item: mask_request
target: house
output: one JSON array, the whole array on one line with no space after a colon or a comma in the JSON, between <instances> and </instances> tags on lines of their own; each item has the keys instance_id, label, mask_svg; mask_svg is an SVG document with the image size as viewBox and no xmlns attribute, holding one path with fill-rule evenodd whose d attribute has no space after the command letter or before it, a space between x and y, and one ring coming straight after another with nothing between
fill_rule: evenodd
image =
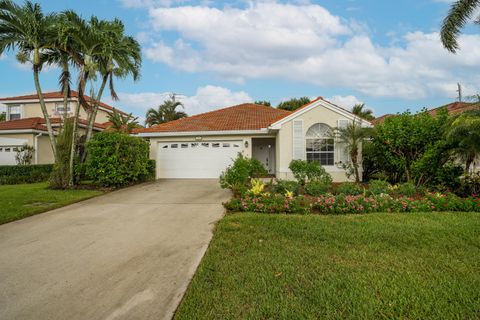
<instances>
[{"instance_id":1,"label":"house","mask_svg":"<svg viewBox=\"0 0 480 320\"><path fill-rule=\"evenodd\" d=\"M0 122L0 165L16 165L15 159L16 151L25 143L34 147L35 149L33 164L46 164L53 163L54 159L45 122L37 94L0 98L0 103L6 105L6 121ZM64 109L63 96L62 92L46 92L44 98L53 128L56 132L61 125ZM108 114L114 112L112 107L100 101L94 131L101 131L107 128L108 124ZM78 99L78 92L72 91L69 100L67 112L69 116L73 116ZM79 131L81 135L86 132L87 122L87 113L82 107L80 110ZM91 97L85 96L86 101L91 101Z\"/></svg>"},{"instance_id":2,"label":"house","mask_svg":"<svg viewBox=\"0 0 480 320\"><path fill-rule=\"evenodd\" d=\"M319 97L310 103L292 112L261 105L248 103L217 110L146 128L136 130L135 134L150 140L150 157L156 160L156 178L218 178L220 174L233 160L240 153L247 157L252 157L261 161L270 173L281 179L289 179L293 177L288 167L293 158L319 162L331 174L334 181L339 182L348 180L346 173L342 166L348 159L344 148L329 135L332 128L345 126L348 122L357 121L365 126L372 126L369 122L361 119L349 112Z\"/></svg>"},{"instance_id":3,"label":"house","mask_svg":"<svg viewBox=\"0 0 480 320\"><path fill-rule=\"evenodd\" d=\"M427 112L433 116L437 116L436 115L440 109L446 108L449 114L452 115L472 110L480 110L480 103L453 102L449 104L427 110ZM385 114L370 121L375 125L384 123L385 119L389 117L395 116L395 114Z\"/></svg>"}]
</instances>

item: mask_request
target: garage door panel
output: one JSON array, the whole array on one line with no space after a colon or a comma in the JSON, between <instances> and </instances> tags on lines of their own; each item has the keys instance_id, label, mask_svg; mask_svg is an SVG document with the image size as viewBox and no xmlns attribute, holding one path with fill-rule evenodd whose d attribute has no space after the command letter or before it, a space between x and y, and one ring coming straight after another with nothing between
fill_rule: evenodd
<instances>
[{"instance_id":1,"label":"garage door panel","mask_svg":"<svg viewBox=\"0 0 480 320\"><path fill-rule=\"evenodd\" d=\"M158 169L158 174L157 178L218 178L220 174L236 157L238 153L242 151L241 146L241 141L214 141L212 142L200 142L202 143L186 142L160 143L158 147L157 163Z\"/></svg>"}]
</instances>

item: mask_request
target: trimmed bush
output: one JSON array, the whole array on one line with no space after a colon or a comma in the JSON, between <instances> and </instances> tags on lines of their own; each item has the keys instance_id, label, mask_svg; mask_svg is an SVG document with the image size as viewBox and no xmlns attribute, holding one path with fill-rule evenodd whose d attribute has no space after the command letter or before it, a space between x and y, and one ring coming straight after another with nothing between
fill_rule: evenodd
<instances>
[{"instance_id":1,"label":"trimmed bush","mask_svg":"<svg viewBox=\"0 0 480 320\"><path fill-rule=\"evenodd\" d=\"M17 184L30 183L43 182L48 180L53 169L53 164L45 164L43 165L28 165L6 166L0 166L0 184Z\"/></svg>"},{"instance_id":2,"label":"trimmed bush","mask_svg":"<svg viewBox=\"0 0 480 320\"><path fill-rule=\"evenodd\" d=\"M147 142L141 138L130 136L128 134L113 132L100 132L93 136L92 140L87 145L87 157L84 168L86 176L95 183L102 186L111 187L126 185L136 182L145 181L151 175L152 165L148 157L149 147Z\"/></svg>"},{"instance_id":3,"label":"trimmed bush","mask_svg":"<svg viewBox=\"0 0 480 320\"><path fill-rule=\"evenodd\" d=\"M299 185L301 193L305 191L304 189L307 182L317 182L329 188L332 182L331 175L317 162L308 162L304 160L292 160L289 165L289 168L297 181Z\"/></svg>"},{"instance_id":4,"label":"trimmed bush","mask_svg":"<svg viewBox=\"0 0 480 320\"><path fill-rule=\"evenodd\" d=\"M345 182L336 187L335 192L336 194L353 195L359 195L363 193L364 192L364 188L360 185L356 183L352 182Z\"/></svg>"},{"instance_id":5,"label":"trimmed bush","mask_svg":"<svg viewBox=\"0 0 480 320\"><path fill-rule=\"evenodd\" d=\"M330 184L325 184L324 182L318 181L311 181L306 184L304 189L306 194L312 196L319 196L326 193L329 189L330 188Z\"/></svg>"},{"instance_id":6,"label":"trimmed bush","mask_svg":"<svg viewBox=\"0 0 480 320\"><path fill-rule=\"evenodd\" d=\"M391 184L388 182L384 180L371 180L369 183L369 194L377 195L382 194L388 194L391 188Z\"/></svg>"},{"instance_id":7,"label":"trimmed bush","mask_svg":"<svg viewBox=\"0 0 480 320\"><path fill-rule=\"evenodd\" d=\"M284 195L288 192L291 192L295 194L298 194L299 189L299 185L296 181L286 180L278 180L273 190L277 193Z\"/></svg>"},{"instance_id":8,"label":"trimmed bush","mask_svg":"<svg viewBox=\"0 0 480 320\"><path fill-rule=\"evenodd\" d=\"M234 195L239 195L247 191L250 187L250 182L252 178L257 178L268 175L267 171L261 162L256 159L244 157L240 152L233 164L226 168L224 172L220 176L220 183L221 187L227 189L231 189Z\"/></svg>"},{"instance_id":9,"label":"trimmed bush","mask_svg":"<svg viewBox=\"0 0 480 320\"><path fill-rule=\"evenodd\" d=\"M409 182L406 182L393 187L393 194L395 195L411 197L414 196L417 191L416 187L413 183Z\"/></svg>"}]
</instances>

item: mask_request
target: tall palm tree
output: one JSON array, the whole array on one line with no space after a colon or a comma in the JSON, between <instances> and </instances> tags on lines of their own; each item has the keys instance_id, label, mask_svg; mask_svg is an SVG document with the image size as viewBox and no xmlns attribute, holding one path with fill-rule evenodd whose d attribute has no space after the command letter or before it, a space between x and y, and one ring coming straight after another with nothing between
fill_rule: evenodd
<instances>
[{"instance_id":1,"label":"tall palm tree","mask_svg":"<svg viewBox=\"0 0 480 320\"><path fill-rule=\"evenodd\" d=\"M8 0L0 0L0 54L6 51L18 50L17 59L23 63L31 63L33 72L34 83L49 136L50 142L55 159L57 158L57 154L55 136L48 113L39 79L39 75L45 62L44 58L46 54L52 49L52 45L55 34L54 29L56 16L53 14L44 14L39 4L35 4L30 1L26 1L23 6L18 5L12 1Z\"/></svg>"},{"instance_id":2,"label":"tall palm tree","mask_svg":"<svg viewBox=\"0 0 480 320\"><path fill-rule=\"evenodd\" d=\"M117 19L111 22L101 22L96 19L92 21L92 27L102 30L104 39L102 43L102 48L101 53L95 55L98 61L99 71L102 77L102 83L93 104L91 113L89 115L86 139L87 143L91 138L98 108L98 104L101 100L104 89L108 81L111 95L114 100L119 99L114 88L114 77L124 78L130 74L135 81L138 80L140 75L141 61L142 63L140 45L133 37L125 36L123 23Z\"/></svg>"},{"instance_id":3,"label":"tall palm tree","mask_svg":"<svg viewBox=\"0 0 480 320\"><path fill-rule=\"evenodd\" d=\"M365 104L363 103L359 104L355 104L352 108L352 113L364 119L369 121L374 119L373 111L370 109L366 109Z\"/></svg>"},{"instance_id":4,"label":"tall palm tree","mask_svg":"<svg viewBox=\"0 0 480 320\"><path fill-rule=\"evenodd\" d=\"M480 16L476 17L472 16L476 13L476 9L480 8L480 0L457 0L452 4L448 14L443 21L441 32L441 40L445 48L451 52L454 53L459 49L458 38L461 32L461 30L465 25L465 24L473 18L475 18L475 23L480 23Z\"/></svg>"},{"instance_id":5,"label":"tall palm tree","mask_svg":"<svg viewBox=\"0 0 480 320\"><path fill-rule=\"evenodd\" d=\"M359 152L362 142L368 138L370 134L370 128L362 127L360 121L354 121L349 123L346 127L342 128L336 128L333 132L334 137L336 138L340 145L344 146L350 158L351 164L352 164L356 183L360 182L359 169L359 165L358 160Z\"/></svg>"},{"instance_id":6,"label":"tall palm tree","mask_svg":"<svg viewBox=\"0 0 480 320\"><path fill-rule=\"evenodd\" d=\"M453 143L455 151L465 163L465 173L469 173L471 165L480 154L480 110L472 110L453 116L448 127L446 137L449 142Z\"/></svg>"},{"instance_id":7,"label":"tall palm tree","mask_svg":"<svg viewBox=\"0 0 480 320\"><path fill-rule=\"evenodd\" d=\"M189 116L184 112L175 110L179 107L184 107L180 101L176 101L174 95L172 95L169 100L164 101L161 105L159 105L157 109L151 108L147 111L146 116L146 120L145 122L147 126L151 126L167 122L177 120Z\"/></svg>"},{"instance_id":8,"label":"tall palm tree","mask_svg":"<svg viewBox=\"0 0 480 320\"><path fill-rule=\"evenodd\" d=\"M134 117L131 113L127 115L124 115L120 113L114 108L112 113L108 115L108 119L111 124L108 130L116 132L131 133L133 129L141 127L137 121L138 117Z\"/></svg>"}]
</instances>

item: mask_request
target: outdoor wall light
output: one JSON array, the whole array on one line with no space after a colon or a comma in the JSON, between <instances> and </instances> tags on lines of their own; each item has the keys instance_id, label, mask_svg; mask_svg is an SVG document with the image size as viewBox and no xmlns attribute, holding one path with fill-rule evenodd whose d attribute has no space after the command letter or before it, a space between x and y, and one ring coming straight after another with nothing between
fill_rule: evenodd
<instances>
[{"instance_id":1,"label":"outdoor wall light","mask_svg":"<svg viewBox=\"0 0 480 320\"><path fill-rule=\"evenodd\" d=\"M202 139L202 137L197 137L199 136L195 137L195 141L201 141Z\"/></svg>"},{"instance_id":2,"label":"outdoor wall light","mask_svg":"<svg viewBox=\"0 0 480 320\"><path fill-rule=\"evenodd\" d=\"M249 144L248 141L245 141L244 145L246 149L247 147L248 149Z\"/></svg>"}]
</instances>

